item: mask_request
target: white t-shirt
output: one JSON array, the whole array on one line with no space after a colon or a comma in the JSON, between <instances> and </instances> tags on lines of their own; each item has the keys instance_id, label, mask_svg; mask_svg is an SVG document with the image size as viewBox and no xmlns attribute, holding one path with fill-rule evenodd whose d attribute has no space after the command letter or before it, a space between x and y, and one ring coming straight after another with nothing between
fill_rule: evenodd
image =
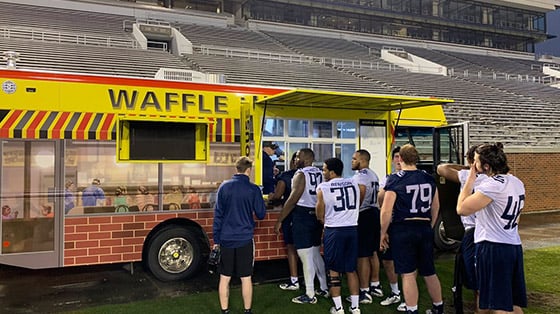
<instances>
[{"instance_id":1,"label":"white t-shirt","mask_svg":"<svg viewBox=\"0 0 560 314\"><path fill-rule=\"evenodd\" d=\"M377 199L377 195L379 190L379 181L378 177L374 171L368 168L364 168L357 171L353 177L356 182L360 185L365 185L366 189L365 195L362 203L360 207L360 211L372 207L379 207Z\"/></svg>"},{"instance_id":2,"label":"white t-shirt","mask_svg":"<svg viewBox=\"0 0 560 314\"><path fill-rule=\"evenodd\" d=\"M486 241L516 245L521 245L521 240L518 231L518 226L519 216L524 206L525 200L525 190L524 185L519 179L512 175L497 175L492 177L485 177L479 185L475 187L475 192L479 192L492 199L491 203L481 210L477 212L476 216L475 243Z\"/></svg>"},{"instance_id":3,"label":"white t-shirt","mask_svg":"<svg viewBox=\"0 0 560 314\"><path fill-rule=\"evenodd\" d=\"M358 184L353 178L336 178L326 182L324 182L319 185L317 189L320 189L323 194L323 198L325 205L325 227L334 227L357 226L360 206L360 192Z\"/></svg>"},{"instance_id":4,"label":"white t-shirt","mask_svg":"<svg viewBox=\"0 0 560 314\"><path fill-rule=\"evenodd\" d=\"M475 223L476 213L468 216L461 216L461 220L465 229L471 227L475 227ZM461 184L460 189L462 190L468 177L470 170L467 169L463 169L458 171L458 178ZM473 188L479 185L483 180L486 176L484 175L477 175L476 180L475 178L474 186Z\"/></svg>"},{"instance_id":5,"label":"white t-shirt","mask_svg":"<svg viewBox=\"0 0 560 314\"><path fill-rule=\"evenodd\" d=\"M308 166L297 170L294 177L298 175L298 173L302 173L305 178L305 189L303 193L297 203L298 206L309 207L315 208L317 201L316 191L317 187L323 180L322 171L316 167L312 166ZM293 188L293 182L292 185Z\"/></svg>"}]
</instances>

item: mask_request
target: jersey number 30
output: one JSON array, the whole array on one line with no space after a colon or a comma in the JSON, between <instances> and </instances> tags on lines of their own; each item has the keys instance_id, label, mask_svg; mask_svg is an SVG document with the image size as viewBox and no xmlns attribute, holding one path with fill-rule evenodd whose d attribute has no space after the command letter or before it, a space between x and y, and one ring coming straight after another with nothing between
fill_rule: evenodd
<instances>
[{"instance_id":1,"label":"jersey number 30","mask_svg":"<svg viewBox=\"0 0 560 314\"><path fill-rule=\"evenodd\" d=\"M334 205L334 210L336 211L353 210L357 209L358 197L357 191L354 186L350 185L351 186L332 188L330 190L331 193L335 193L336 197L336 202Z\"/></svg>"}]
</instances>

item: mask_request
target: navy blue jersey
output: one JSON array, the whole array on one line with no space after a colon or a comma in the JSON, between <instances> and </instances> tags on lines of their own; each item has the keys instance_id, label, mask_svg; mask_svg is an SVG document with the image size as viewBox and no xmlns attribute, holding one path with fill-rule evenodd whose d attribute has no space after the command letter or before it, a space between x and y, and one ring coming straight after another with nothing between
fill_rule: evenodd
<instances>
[{"instance_id":1,"label":"navy blue jersey","mask_svg":"<svg viewBox=\"0 0 560 314\"><path fill-rule=\"evenodd\" d=\"M402 170L389 176L384 189L388 191L396 192L397 196L394 206L393 217L393 222L401 222L406 219L415 218L426 218L431 219L431 206L436 191L436 187L434 178L423 170L416 170L408 171Z\"/></svg>"},{"instance_id":2,"label":"navy blue jersey","mask_svg":"<svg viewBox=\"0 0 560 314\"><path fill-rule=\"evenodd\" d=\"M282 199L282 204L287 200L291 192L292 182L292 180L296 171L296 169L291 169L293 170L289 170L282 172L278 177L276 182L283 181L285 185L285 188Z\"/></svg>"}]
</instances>

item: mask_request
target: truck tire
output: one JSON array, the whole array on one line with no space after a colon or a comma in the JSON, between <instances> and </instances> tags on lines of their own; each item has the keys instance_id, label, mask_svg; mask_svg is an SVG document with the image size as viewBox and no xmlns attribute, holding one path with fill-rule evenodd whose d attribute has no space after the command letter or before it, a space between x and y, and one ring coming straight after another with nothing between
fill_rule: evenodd
<instances>
[{"instance_id":1,"label":"truck tire","mask_svg":"<svg viewBox=\"0 0 560 314\"><path fill-rule=\"evenodd\" d=\"M448 251L457 249L461 242L447 237L446 234L443 220L441 215L439 215L434 226L434 244L436 249L443 251Z\"/></svg>"},{"instance_id":2,"label":"truck tire","mask_svg":"<svg viewBox=\"0 0 560 314\"><path fill-rule=\"evenodd\" d=\"M188 278L196 274L200 267L202 259L202 244L195 232L186 227L180 226L169 226L157 232L148 244L146 263L148 268L155 277L162 281L174 281Z\"/></svg>"}]
</instances>

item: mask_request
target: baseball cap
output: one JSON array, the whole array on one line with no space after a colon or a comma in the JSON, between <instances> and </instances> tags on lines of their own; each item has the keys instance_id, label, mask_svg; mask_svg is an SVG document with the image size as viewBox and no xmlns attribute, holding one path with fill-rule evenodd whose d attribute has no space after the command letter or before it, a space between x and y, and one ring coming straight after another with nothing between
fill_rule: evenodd
<instances>
[{"instance_id":1,"label":"baseball cap","mask_svg":"<svg viewBox=\"0 0 560 314\"><path fill-rule=\"evenodd\" d=\"M275 150L280 147L275 143L270 141L263 141L263 147L269 147L273 149L274 150Z\"/></svg>"}]
</instances>

